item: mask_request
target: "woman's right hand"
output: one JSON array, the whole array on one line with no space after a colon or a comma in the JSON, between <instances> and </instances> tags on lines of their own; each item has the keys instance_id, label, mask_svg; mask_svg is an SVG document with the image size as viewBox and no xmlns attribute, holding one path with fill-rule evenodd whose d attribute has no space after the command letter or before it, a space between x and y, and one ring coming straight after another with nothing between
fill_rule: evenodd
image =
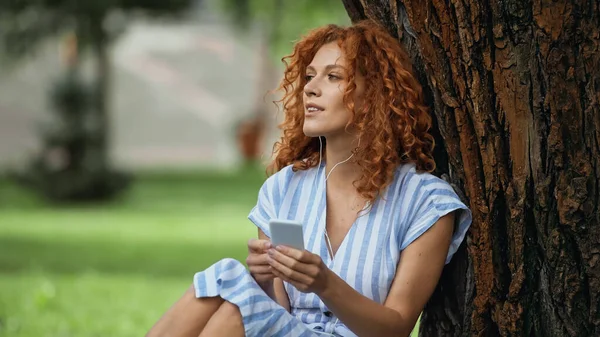
<instances>
[{"instance_id":1,"label":"woman's right hand","mask_svg":"<svg viewBox=\"0 0 600 337\"><path fill-rule=\"evenodd\" d=\"M268 257L267 250L271 248L271 243L269 240L259 239L253 239L248 240L248 256L246 260L246 263L252 276L256 280L259 285L265 285L270 283L275 277L271 270L271 267L268 262Z\"/></svg>"}]
</instances>

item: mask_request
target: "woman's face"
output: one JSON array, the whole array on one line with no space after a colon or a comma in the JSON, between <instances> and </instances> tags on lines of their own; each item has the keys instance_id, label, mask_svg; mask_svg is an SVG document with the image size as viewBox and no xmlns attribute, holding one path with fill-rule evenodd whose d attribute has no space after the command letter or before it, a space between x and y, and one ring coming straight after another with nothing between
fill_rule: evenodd
<instances>
[{"instance_id":1,"label":"woman's face","mask_svg":"<svg viewBox=\"0 0 600 337\"><path fill-rule=\"evenodd\" d=\"M306 70L306 77L307 83L304 88L304 93L303 97L305 118L303 128L304 135L311 137L323 136L327 138L347 135L345 129L347 124L351 117L351 113L346 107L343 101L344 92L348 84L346 70L348 65L342 51L335 41L322 46L317 52ZM355 77L356 87L354 100L357 108L362 100L362 95L364 91L364 79L357 73Z\"/></svg>"}]
</instances>

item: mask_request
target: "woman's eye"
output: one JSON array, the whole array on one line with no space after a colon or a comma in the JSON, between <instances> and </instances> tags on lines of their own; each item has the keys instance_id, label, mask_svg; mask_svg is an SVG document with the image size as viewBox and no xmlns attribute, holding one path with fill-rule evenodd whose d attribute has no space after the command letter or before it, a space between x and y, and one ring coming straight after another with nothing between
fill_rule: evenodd
<instances>
[{"instance_id":1,"label":"woman's eye","mask_svg":"<svg viewBox=\"0 0 600 337\"><path fill-rule=\"evenodd\" d=\"M334 80L339 79L341 78L335 75L331 74L327 76L329 77L328 78L331 80Z\"/></svg>"},{"instance_id":2,"label":"woman's eye","mask_svg":"<svg viewBox=\"0 0 600 337\"><path fill-rule=\"evenodd\" d=\"M306 75L305 78L305 79L307 82L311 80L314 76L310 75Z\"/></svg>"}]
</instances>

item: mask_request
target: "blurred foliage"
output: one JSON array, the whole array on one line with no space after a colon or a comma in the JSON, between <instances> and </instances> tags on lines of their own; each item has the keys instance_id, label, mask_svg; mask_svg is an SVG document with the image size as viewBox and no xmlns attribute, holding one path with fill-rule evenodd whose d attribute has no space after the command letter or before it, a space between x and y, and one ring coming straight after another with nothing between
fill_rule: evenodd
<instances>
[{"instance_id":1,"label":"blurred foliage","mask_svg":"<svg viewBox=\"0 0 600 337\"><path fill-rule=\"evenodd\" d=\"M17 179L53 201L94 201L111 199L127 186L128 179L126 175L112 169L108 153L108 139L110 135L110 127L108 107L108 94L110 90L110 67L109 45L124 29L126 24L125 13L142 11L147 14L156 16L175 15L192 6L195 0L95 0L91 1L69 0L0 0L0 55L15 60L34 51L45 40L61 32L69 32L75 36L72 49L63 60L67 68L64 75L54 83L50 95L52 120L48 128L41 130L42 149L32 160L30 165L20 172L13 174ZM89 47L95 60L95 80L88 86L78 76L78 50Z\"/></svg>"},{"instance_id":2,"label":"blurred foliage","mask_svg":"<svg viewBox=\"0 0 600 337\"><path fill-rule=\"evenodd\" d=\"M89 26L99 23L108 37L112 39L121 31L125 22L122 17L127 13L142 12L146 14L155 16L174 15L182 13L193 4L195 0L48 0L0 0L0 55L5 57L5 62L35 51L40 42L63 31L76 30L81 45L85 45L91 39Z\"/></svg>"},{"instance_id":3,"label":"blurred foliage","mask_svg":"<svg viewBox=\"0 0 600 337\"><path fill-rule=\"evenodd\" d=\"M76 68L71 68L53 84L50 94L51 107L50 111L53 115L47 123L43 124L38 133L42 141L42 147L23 171L14 173L18 181L52 201L84 201L109 199L127 187L131 179L127 174L111 170L104 155L98 151L103 151L102 143L104 130L101 123L94 122L93 104L97 91L80 77Z\"/></svg>"},{"instance_id":4,"label":"blurred foliage","mask_svg":"<svg viewBox=\"0 0 600 337\"><path fill-rule=\"evenodd\" d=\"M332 23L346 25L350 21L340 0L304 0L300 1L282 0L223 0L219 3L221 10L228 15L233 25L242 36L249 33L254 34L258 31L262 36L256 45L251 46L257 50L260 61L260 79L256 86L260 94L250 116L242 119L236 126L238 146L242 155L248 163L259 161L261 148L268 119L267 114L269 110L265 107L263 94L269 92L273 87L275 79L279 80L280 71L276 66L284 55L291 53L294 42L310 29L323 25ZM248 40L256 42L256 38Z\"/></svg>"},{"instance_id":5,"label":"blurred foliage","mask_svg":"<svg viewBox=\"0 0 600 337\"><path fill-rule=\"evenodd\" d=\"M278 60L284 55L290 53L294 42L311 29L328 24L336 24L345 25L350 24L350 20L344 8L342 1L336 0L304 0L300 1L278 0L222 0L221 5L222 10L229 14L234 25L242 32L247 31L251 27L256 25L268 35L272 55Z\"/></svg>"}]
</instances>

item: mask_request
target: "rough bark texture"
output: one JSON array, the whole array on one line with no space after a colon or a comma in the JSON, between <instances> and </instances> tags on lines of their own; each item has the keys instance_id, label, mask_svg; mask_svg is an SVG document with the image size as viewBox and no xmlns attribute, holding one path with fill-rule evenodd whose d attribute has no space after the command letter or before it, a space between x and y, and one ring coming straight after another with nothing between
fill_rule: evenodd
<instances>
[{"instance_id":1,"label":"rough bark texture","mask_svg":"<svg viewBox=\"0 0 600 337\"><path fill-rule=\"evenodd\" d=\"M440 170L449 173L450 180L464 192L474 216L466 251L461 251L446 268L440 283L422 316L420 336L600 336L600 152L600 1L534 0L343 0L352 21L368 18L378 21L402 41L411 55L435 114L440 140Z\"/></svg>"}]
</instances>

